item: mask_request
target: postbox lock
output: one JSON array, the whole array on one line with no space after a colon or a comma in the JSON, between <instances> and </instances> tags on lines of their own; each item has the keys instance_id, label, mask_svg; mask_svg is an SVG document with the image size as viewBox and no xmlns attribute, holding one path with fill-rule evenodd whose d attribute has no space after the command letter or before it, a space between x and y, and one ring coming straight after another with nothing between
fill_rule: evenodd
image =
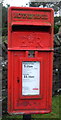
<instances>
[{"instance_id":1,"label":"postbox lock","mask_svg":"<svg viewBox=\"0 0 61 120\"><path fill-rule=\"evenodd\" d=\"M32 50L28 52L28 57L35 57L35 51L32 51Z\"/></svg>"}]
</instances>

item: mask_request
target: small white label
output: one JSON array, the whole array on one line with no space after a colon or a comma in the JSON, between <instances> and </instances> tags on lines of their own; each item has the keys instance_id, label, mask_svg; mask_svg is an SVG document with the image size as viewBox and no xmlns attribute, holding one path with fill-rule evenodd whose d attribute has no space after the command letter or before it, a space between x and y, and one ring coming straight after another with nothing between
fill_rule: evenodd
<instances>
[{"instance_id":1,"label":"small white label","mask_svg":"<svg viewBox=\"0 0 61 120\"><path fill-rule=\"evenodd\" d=\"M22 62L22 95L39 95L40 91L40 62L36 61L32 62L33 61L28 62L30 61L26 62Z\"/></svg>"}]
</instances>

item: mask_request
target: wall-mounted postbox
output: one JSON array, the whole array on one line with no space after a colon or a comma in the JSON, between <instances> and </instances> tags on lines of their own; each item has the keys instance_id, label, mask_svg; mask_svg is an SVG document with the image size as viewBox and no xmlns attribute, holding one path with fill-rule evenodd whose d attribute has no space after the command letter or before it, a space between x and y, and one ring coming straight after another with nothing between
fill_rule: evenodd
<instances>
[{"instance_id":1,"label":"wall-mounted postbox","mask_svg":"<svg viewBox=\"0 0 61 120\"><path fill-rule=\"evenodd\" d=\"M38 113L42 114L43 113L47 113L51 112L51 110L52 104L51 106L52 98L52 73L53 55L53 14L53 10L50 8L36 8L18 7L10 7L8 13L8 113L13 114L34 114Z\"/></svg>"}]
</instances>

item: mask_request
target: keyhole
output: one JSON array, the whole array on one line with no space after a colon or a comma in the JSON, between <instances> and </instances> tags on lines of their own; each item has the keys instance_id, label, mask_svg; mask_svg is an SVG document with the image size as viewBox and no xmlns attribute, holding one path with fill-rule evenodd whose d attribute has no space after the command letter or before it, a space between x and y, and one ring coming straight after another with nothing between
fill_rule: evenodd
<instances>
[{"instance_id":1,"label":"keyhole","mask_svg":"<svg viewBox=\"0 0 61 120\"><path fill-rule=\"evenodd\" d=\"M18 84L20 81L18 77L17 80Z\"/></svg>"}]
</instances>

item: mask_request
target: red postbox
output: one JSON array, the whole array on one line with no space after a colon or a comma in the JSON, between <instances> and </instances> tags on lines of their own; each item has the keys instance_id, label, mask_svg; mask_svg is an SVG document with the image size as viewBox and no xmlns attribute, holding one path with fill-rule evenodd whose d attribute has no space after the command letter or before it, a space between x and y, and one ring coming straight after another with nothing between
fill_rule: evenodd
<instances>
[{"instance_id":1,"label":"red postbox","mask_svg":"<svg viewBox=\"0 0 61 120\"><path fill-rule=\"evenodd\" d=\"M28 7L30 8L24 7L10 7L8 13L8 113L13 114L38 114L47 113L51 112L52 104L51 106L52 100L52 74L53 56L53 27L54 19L53 10L50 8L34 8Z\"/></svg>"}]
</instances>

